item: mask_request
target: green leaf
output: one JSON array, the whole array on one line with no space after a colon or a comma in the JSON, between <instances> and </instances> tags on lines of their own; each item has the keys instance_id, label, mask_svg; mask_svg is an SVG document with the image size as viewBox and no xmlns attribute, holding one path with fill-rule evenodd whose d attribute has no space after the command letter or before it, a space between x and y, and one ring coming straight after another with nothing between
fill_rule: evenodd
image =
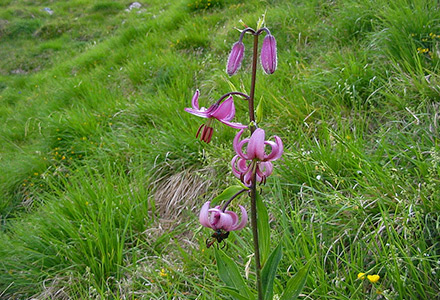
<instances>
[{"instance_id":1,"label":"green leaf","mask_svg":"<svg viewBox=\"0 0 440 300\"><path fill-rule=\"evenodd\" d=\"M220 194L211 201L211 206L214 206L221 202L221 201L228 200L238 192L243 189L243 187L239 185L234 185L227 188Z\"/></svg>"},{"instance_id":2,"label":"green leaf","mask_svg":"<svg viewBox=\"0 0 440 300\"><path fill-rule=\"evenodd\" d=\"M225 76L222 76L222 78L229 86L230 90L235 91L237 91L238 90L232 82L230 79Z\"/></svg>"},{"instance_id":3,"label":"green leaf","mask_svg":"<svg viewBox=\"0 0 440 300\"><path fill-rule=\"evenodd\" d=\"M280 243L273 251L266 262L262 270L262 278L263 298L266 300L272 300L273 296L273 286L274 280L276 273L277 268L282 256L282 247Z\"/></svg>"},{"instance_id":4,"label":"green leaf","mask_svg":"<svg viewBox=\"0 0 440 300\"><path fill-rule=\"evenodd\" d=\"M238 293L238 291L229 287L222 287L221 290L227 293L235 299L240 300L254 300L255 298L252 294L251 298L248 298L248 296L244 296Z\"/></svg>"},{"instance_id":5,"label":"green leaf","mask_svg":"<svg viewBox=\"0 0 440 300\"><path fill-rule=\"evenodd\" d=\"M232 288L238 291L240 295L247 297L250 299L253 297L243 278L240 274L239 270L235 262L230 258L222 251L218 249L215 249L215 254L219 275L222 280L227 286Z\"/></svg>"},{"instance_id":6,"label":"green leaf","mask_svg":"<svg viewBox=\"0 0 440 300\"><path fill-rule=\"evenodd\" d=\"M311 263L311 259L307 264L296 273L288 282L286 286L286 288L283 294L280 299L281 300L296 300L298 296L302 290L306 281L309 270Z\"/></svg>"},{"instance_id":7,"label":"green leaf","mask_svg":"<svg viewBox=\"0 0 440 300\"><path fill-rule=\"evenodd\" d=\"M256 205L257 207L257 221L258 235L260 250L261 264L263 268L267 258L269 254L270 248L270 235L269 218L267 209L262 200L262 197L257 193Z\"/></svg>"},{"instance_id":8,"label":"green leaf","mask_svg":"<svg viewBox=\"0 0 440 300\"><path fill-rule=\"evenodd\" d=\"M256 109L256 119L257 123L259 123L263 121L264 111L264 102L262 97L261 97Z\"/></svg>"}]
</instances>

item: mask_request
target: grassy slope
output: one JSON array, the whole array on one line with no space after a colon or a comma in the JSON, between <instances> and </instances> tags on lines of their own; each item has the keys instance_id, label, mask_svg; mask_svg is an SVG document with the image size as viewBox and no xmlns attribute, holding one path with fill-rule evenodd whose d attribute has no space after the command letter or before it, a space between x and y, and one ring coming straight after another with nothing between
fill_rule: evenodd
<instances>
[{"instance_id":1,"label":"grassy slope","mask_svg":"<svg viewBox=\"0 0 440 300\"><path fill-rule=\"evenodd\" d=\"M200 88L203 103L229 90L231 85L248 87L249 75L243 72L232 78L225 77L224 66L229 48L237 38L238 19L252 25L267 8L267 24L277 39L279 50L279 68L273 76L258 74L257 97L264 96L265 117L263 126L272 134L281 135L286 145L285 157L263 191L273 220L274 238L286 246L275 293L279 293L293 272L314 256L314 265L303 292L313 298L350 299L377 297L418 299L439 297L439 198L438 103L439 98L438 51L440 11L427 1L398 2L394 6L380 1L346 1L336 4L325 1L276 1L236 3L229 1L211 1L217 7L201 10L194 7L204 1L157 2L144 6L142 13L124 11L130 2L94 3L86 1L51 3L28 1L8 1L0 8L1 58L6 57L0 64L1 173L0 296L16 299L35 294L38 298L115 298L160 299L165 293L168 298L193 299L222 298L212 254L203 247L208 231L200 230L192 211L233 180L223 164L233 156L230 141L235 131L217 126L214 140L209 146L196 141L193 136L200 120L183 112L195 88ZM245 264L251 249L249 228L229 238L230 253ZM356 279L359 271L382 275L375 286ZM40 10L48 5L56 12L51 16ZM238 112L246 108L239 103Z\"/></svg>"}]
</instances>

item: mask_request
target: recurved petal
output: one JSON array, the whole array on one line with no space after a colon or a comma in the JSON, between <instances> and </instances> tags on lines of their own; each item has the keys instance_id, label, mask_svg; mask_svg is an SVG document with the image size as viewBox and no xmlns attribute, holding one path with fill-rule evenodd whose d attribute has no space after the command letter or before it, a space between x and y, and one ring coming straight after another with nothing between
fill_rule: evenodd
<instances>
[{"instance_id":1,"label":"recurved petal","mask_svg":"<svg viewBox=\"0 0 440 300\"><path fill-rule=\"evenodd\" d=\"M278 159L282 156L284 149L282 139L277 136L274 136L275 141L278 145L279 149L278 148L278 153L274 159Z\"/></svg>"},{"instance_id":2,"label":"recurved petal","mask_svg":"<svg viewBox=\"0 0 440 300\"><path fill-rule=\"evenodd\" d=\"M268 161L276 155L278 151L278 144L274 143L276 142L268 141L263 142L265 143L263 144L268 145L271 147L271 151L267 156L265 153L265 157L263 161Z\"/></svg>"},{"instance_id":3,"label":"recurved petal","mask_svg":"<svg viewBox=\"0 0 440 300\"><path fill-rule=\"evenodd\" d=\"M210 201L208 201L202 206L199 217L199 221L201 224L202 225L206 227L212 228L209 221L209 211Z\"/></svg>"},{"instance_id":4,"label":"recurved petal","mask_svg":"<svg viewBox=\"0 0 440 300\"><path fill-rule=\"evenodd\" d=\"M257 158L260 160L264 160L265 153L264 152L264 145L265 133L263 129L259 128L257 128L253 133L250 139L247 149L247 154L248 158L246 159L252 159Z\"/></svg>"},{"instance_id":5,"label":"recurved petal","mask_svg":"<svg viewBox=\"0 0 440 300\"><path fill-rule=\"evenodd\" d=\"M282 140L278 136L274 136L275 142L276 143L267 141L264 143L271 145L272 147L272 152L267 156L265 160L267 161L271 161L279 159L282 156L283 152L283 144ZM276 145L276 147L274 146L272 145Z\"/></svg>"},{"instance_id":6,"label":"recurved petal","mask_svg":"<svg viewBox=\"0 0 440 300\"><path fill-rule=\"evenodd\" d=\"M239 157L237 154L236 157L235 155L231 161L232 172L236 177L240 178L241 174L241 173L240 169L237 169L236 166L237 157L238 159Z\"/></svg>"},{"instance_id":7,"label":"recurved petal","mask_svg":"<svg viewBox=\"0 0 440 300\"><path fill-rule=\"evenodd\" d=\"M239 156L242 158L248 159L247 156L244 155L242 151L243 142L246 141L250 140L249 139L245 139L242 141L240 141L240 138L243 133L243 129L241 129L234 138L233 143L233 147L238 156Z\"/></svg>"},{"instance_id":8,"label":"recurved petal","mask_svg":"<svg viewBox=\"0 0 440 300\"><path fill-rule=\"evenodd\" d=\"M263 178L263 177L267 177L271 175L273 171L273 164L270 162L260 162L257 168L257 175Z\"/></svg>"},{"instance_id":9,"label":"recurved petal","mask_svg":"<svg viewBox=\"0 0 440 300\"><path fill-rule=\"evenodd\" d=\"M242 182L243 184L249 187L252 185L253 176L252 169L248 168L248 169L245 173L244 172L242 178L243 176Z\"/></svg>"},{"instance_id":10,"label":"recurved petal","mask_svg":"<svg viewBox=\"0 0 440 300\"><path fill-rule=\"evenodd\" d=\"M247 164L247 160L240 158L237 163L238 170L243 173L248 171L249 169L249 168Z\"/></svg>"},{"instance_id":11,"label":"recurved petal","mask_svg":"<svg viewBox=\"0 0 440 300\"><path fill-rule=\"evenodd\" d=\"M242 229L246 225L248 220L248 216L246 210L243 206L239 205L241 212L242 215L241 222L235 226L232 230L238 230Z\"/></svg>"},{"instance_id":12,"label":"recurved petal","mask_svg":"<svg viewBox=\"0 0 440 300\"><path fill-rule=\"evenodd\" d=\"M199 106L198 101L199 95L200 93L198 89L197 89L195 93L192 98L192 101L191 101L193 109L199 110Z\"/></svg>"},{"instance_id":13,"label":"recurved petal","mask_svg":"<svg viewBox=\"0 0 440 300\"><path fill-rule=\"evenodd\" d=\"M232 219L232 223L229 229L227 230L230 231L235 230L234 228L238 225L239 219L238 215L235 212L231 211L226 211L225 213L229 215L231 218Z\"/></svg>"}]
</instances>

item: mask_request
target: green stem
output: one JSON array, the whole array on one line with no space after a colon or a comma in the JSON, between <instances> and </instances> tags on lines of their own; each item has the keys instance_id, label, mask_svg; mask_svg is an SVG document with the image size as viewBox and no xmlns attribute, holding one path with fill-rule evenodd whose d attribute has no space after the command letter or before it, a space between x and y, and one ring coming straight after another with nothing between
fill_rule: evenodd
<instances>
[{"instance_id":1,"label":"green stem","mask_svg":"<svg viewBox=\"0 0 440 300\"><path fill-rule=\"evenodd\" d=\"M261 278L261 267L259 245L257 223L257 217L256 198L257 194L256 187L256 173L254 170L252 177L252 185L250 189L251 205L251 224L253 236L254 250L255 254L256 274L256 285L258 293L258 300L263 300L263 294ZM253 54L252 67L252 77L251 82L250 93L248 102L250 123L252 124L250 128L252 134L255 130L254 98L255 94L256 77L256 73L258 54L258 34L254 34Z\"/></svg>"}]
</instances>

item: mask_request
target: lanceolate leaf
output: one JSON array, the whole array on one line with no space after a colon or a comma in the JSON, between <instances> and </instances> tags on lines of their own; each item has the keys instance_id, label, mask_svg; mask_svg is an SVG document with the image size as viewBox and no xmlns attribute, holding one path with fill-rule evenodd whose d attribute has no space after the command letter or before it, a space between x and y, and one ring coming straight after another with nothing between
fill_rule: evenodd
<instances>
[{"instance_id":1,"label":"lanceolate leaf","mask_svg":"<svg viewBox=\"0 0 440 300\"><path fill-rule=\"evenodd\" d=\"M262 270L262 289L263 287L264 300L272 300L273 296L273 286L277 268L282 256L282 247L280 243L273 251L266 262Z\"/></svg>"},{"instance_id":2,"label":"lanceolate leaf","mask_svg":"<svg viewBox=\"0 0 440 300\"><path fill-rule=\"evenodd\" d=\"M267 209L262 200L262 198L257 192L257 199L256 203L257 207L257 220L258 234L260 249L261 264L263 268L267 258L269 254L270 248L270 234L269 219Z\"/></svg>"},{"instance_id":3,"label":"lanceolate leaf","mask_svg":"<svg viewBox=\"0 0 440 300\"><path fill-rule=\"evenodd\" d=\"M302 290L306 281L309 269L311 264L311 259L307 264L296 273L288 282L285 290L283 294L280 299L281 300L296 300L298 296Z\"/></svg>"},{"instance_id":4,"label":"lanceolate leaf","mask_svg":"<svg viewBox=\"0 0 440 300\"><path fill-rule=\"evenodd\" d=\"M230 258L222 251L216 248L215 253L219 275L223 282L229 287L233 289L237 290L240 295L247 297L247 299L252 299L253 297L243 278L240 274L239 270L235 262Z\"/></svg>"}]
</instances>

